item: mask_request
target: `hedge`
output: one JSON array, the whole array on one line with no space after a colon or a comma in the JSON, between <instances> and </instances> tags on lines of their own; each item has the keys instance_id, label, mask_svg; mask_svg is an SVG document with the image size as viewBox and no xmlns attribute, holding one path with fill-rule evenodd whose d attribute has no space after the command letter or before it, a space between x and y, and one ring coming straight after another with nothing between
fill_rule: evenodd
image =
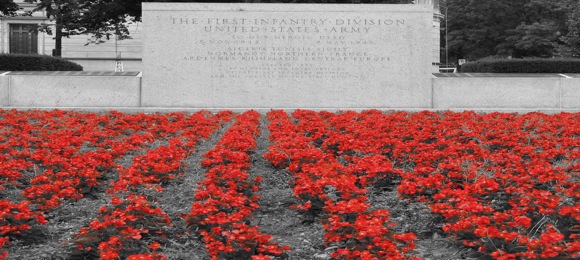
<instances>
[{"instance_id":1,"label":"hedge","mask_svg":"<svg viewBox=\"0 0 580 260\"><path fill-rule=\"evenodd\" d=\"M76 63L66 60L66 59L43 55L15 54L0 54L0 71L82 71L83 67Z\"/></svg>"},{"instance_id":2,"label":"hedge","mask_svg":"<svg viewBox=\"0 0 580 260\"><path fill-rule=\"evenodd\" d=\"M460 72L496 73L580 73L580 59L539 59L484 59L474 62L463 64L460 68Z\"/></svg>"}]
</instances>

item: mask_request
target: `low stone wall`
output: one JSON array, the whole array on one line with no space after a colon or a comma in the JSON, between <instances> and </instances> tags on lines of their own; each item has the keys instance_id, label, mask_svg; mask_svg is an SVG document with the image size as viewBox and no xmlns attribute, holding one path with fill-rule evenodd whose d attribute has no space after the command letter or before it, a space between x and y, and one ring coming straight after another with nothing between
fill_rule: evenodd
<instances>
[{"instance_id":1,"label":"low stone wall","mask_svg":"<svg viewBox=\"0 0 580 260\"><path fill-rule=\"evenodd\" d=\"M0 106L8 106L10 105L9 100L9 77L4 75L3 73L0 73Z\"/></svg>"},{"instance_id":2,"label":"low stone wall","mask_svg":"<svg viewBox=\"0 0 580 260\"><path fill-rule=\"evenodd\" d=\"M562 80L561 87L562 88L561 93L561 103L563 109L575 109L580 110L580 78L567 78Z\"/></svg>"},{"instance_id":3,"label":"low stone wall","mask_svg":"<svg viewBox=\"0 0 580 260\"><path fill-rule=\"evenodd\" d=\"M561 79L553 78L540 79L530 78L435 78L433 81L433 107L436 108L560 108L560 99Z\"/></svg>"},{"instance_id":4,"label":"low stone wall","mask_svg":"<svg viewBox=\"0 0 580 260\"><path fill-rule=\"evenodd\" d=\"M133 108L140 107L141 97L141 78L138 72L128 73L83 72L11 72L0 76L0 106L14 108L77 108L90 107L113 108Z\"/></svg>"},{"instance_id":5,"label":"low stone wall","mask_svg":"<svg viewBox=\"0 0 580 260\"><path fill-rule=\"evenodd\" d=\"M580 113L580 75L520 75L434 74L431 83L431 105L424 107L395 106L389 107L375 107L371 104L346 104L340 107L328 107L318 106L306 107L284 103L279 106L273 105L271 101L255 99L255 93L239 93L239 101L235 107L220 107L212 103L213 97L200 97L196 102L202 105L198 107L170 107L158 105L142 106L141 78L138 72L121 73L101 72L20 72L4 73L0 72L0 107L6 109L49 109L56 108L67 109L100 110L112 109L135 112L174 111L191 111L203 108L211 110L226 109L239 110L254 109L267 111L272 108L291 109L299 108L320 110L324 109L329 110L345 109L360 110L374 108L378 109L415 111L426 110L471 110L489 112L494 111L527 112L531 111L554 112L567 111ZM308 93L292 92L292 97L288 100L299 100ZM342 89L343 95L353 95L356 89ZM150 100L156 99L151 95Z\"/></svg>"},{"instance_id":6,"label":"low stone wall","mask_svg":"<svg viewBox=\"0 0 580 260\"><path fill-rule=\"evenodd\" d=\"M445 76L436 73L432 80L433 92L433 109L500 110L510 109L515 110L536 110L571 111L580 110L580 79L565 75L557 74L511 74L455 74L455 76Z\"/></svg>"}]
</instances>

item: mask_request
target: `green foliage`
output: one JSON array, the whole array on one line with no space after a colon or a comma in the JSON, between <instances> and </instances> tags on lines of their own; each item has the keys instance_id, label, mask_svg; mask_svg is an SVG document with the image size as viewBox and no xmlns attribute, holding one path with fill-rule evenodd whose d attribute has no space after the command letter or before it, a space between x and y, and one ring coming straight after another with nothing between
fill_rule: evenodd
<instances>
[{"instance_id":1,"label":"green foliage","mask_svg":"<svg viewBox=\"0 0 580 260\"><path fill-rule=\"evenodd\" d=\"M45 12L46 17L51 21L56 22L58 26L62 27L61 33L63 37L68 37L74 35L83 34L83 26L77 22L82 16L81 10L85 8L83 1L71 0L23 0L27 3L35 3L37 4L33 11L34 12L38 11ZM49 34L53 33L51 23L42 23L38 29Z\"/></svg>"},{"instance_id":2,"label":"green foliage","mask_svg":"<svg viewBox=\"0 0 580 260\"><path fill-rule=\"evenodd\" d=\"M19 9L17 5L12 1L14 0L0 0L0 17L4 16L2 15L6 15L10 16L15 15L15 12Z\"/></svg>"},{"instance_id":3,"label":"green foliage","mask_svg":"<svg viewBox=\"0 0 580 260\"><path fill-rule=\"evenodd\" d=\"M571 57L576 57L576 58L580 57L580 1L571 6L571 12L567 20L568 32L565 36L562 37L562 41L566 44L560 45L560 51L562 56Z\"/></svg>"},{"instance_id":4,"label":"green foliage","mask_svg":"<svg viewBox=\"0 0 580 260\"><path fill-rule=\"evenodd\" d=\"M490 73L580 73L580 59L566 59L562 58L558 59L539 59L530 58L526 59L484 59L474 62L463 64L459 70L463 73L467 72Z\"/></svg>"},{"instance_id":5,"label":"green foliage","mask_svg":"<svg viewBox=\"0 0 580 260\"><path fill-rule=\"evenodd\" d=\"M43 55L12 54L0 54L0 71L82 71L83 67L80 65L61 58L59 58Z\"/></svg>"},{"instance_id":6,"label":"green foliage","mask_svg":"<svg viewBox=\"0 0 580 260\"><path fill-rule=\"evenodd\" d=\"M499 45L499 52L502 54L507 54L511 51L513 56L518 57L528 56L539 57L549 57L553 56L559 37L559 27L554 21L545 21L543 22L536 22L532 24L527 24L523 23L514 29L507 31L509 35L506 39L505 43Z\"/></svg>"},{"instance_id":7,"label":"green foliage","mask_svg":"<svg viewBox=\"0 0 580 260\"><path fill-rule=\"evenodd\" d=\"M517 27L522 19L520 10L522 10L525 0L509 0L487 1L463 0L447 0L446 3L448 38L448 46L450 55L473 60L496 54L495 47L504 42L508 30Z\"/></svg>"},{"instance_id":8,"label":"green foliage","mask_svg":"<svg viewBox=\"0 0 580 260\"><path fill-rule=\"evenodd\" d=\"M493 55L512 56L516 58L527 57L546 57L561 56L558 46L567 45L562 39L562 35L567 35L572 28L567 20L573 12L579 12L572 6L577 6L577 0L502 0L490 1L468 0L447 0L442 3L442 13L447 13L448 39L450 56L474 60Z\"/></svg>"}]
</instances>

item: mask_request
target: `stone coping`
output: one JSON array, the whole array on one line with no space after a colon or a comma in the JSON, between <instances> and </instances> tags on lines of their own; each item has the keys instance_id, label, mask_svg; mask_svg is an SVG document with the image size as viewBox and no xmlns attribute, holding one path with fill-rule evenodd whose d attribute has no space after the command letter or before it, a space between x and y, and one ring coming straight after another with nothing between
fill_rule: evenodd
<instances>
[{"instance_id":1,"label":"stone coping","mask_svg":"<svg viewBox=\"0 0 580 260\"><path fill-rule=\"evenodd\" d=\"M137 71L118 72L110 71L12 71L5 75L23 75L46 76L137 76L141 73Z\"/></svg>"},{"instance_id":2,"label":"stone coping","mask_svg":"<svg viewBox=\"0 0 580 260\"><path fill-rule=\"evenodd\" d=\"M577 77L580 77L580 74L570 74L544 73L433 73L433 77L434 76L438 78L449 77L493 77L497 78L506 77L513 78L511 77L522 78L566 78L566 76L573 77L572 75L577 75Z\"/></svg>"},{"instance_id":3,"label":"stone coping","mask_svg":"<svg viewBox=\"0 0 580 260\"><path fill-rule=\"evenodd\" d=\"M193 113L201 111L219 112L225 110L242 113L249 110L256 111L263 114L270 112L273 108L221 108L217 107L205 108L196 108L178 107L174 108L162 107L35 107L13 106L0 106L0 109L7 110L13 109L22 111L37 110L68 110L91 113L91 112L102 113L113 111L128 113L167 113L180 112ZM472 111L479 113L493 113L497 112L506 113L518 113L522 114L539 112L549 114L555 114L564 112L573 113L579 113L580 109L535 108L367 108L363 107L343 108L328 107L326 108L274 108L280 110L291 112L298 110L329 111L330 112L352 111L359 112L369 110L379 110L385 112L397 112L402 111L411 112L432 111L430 112L449 111L455 112Z\"/></svg>"}]
</instances>

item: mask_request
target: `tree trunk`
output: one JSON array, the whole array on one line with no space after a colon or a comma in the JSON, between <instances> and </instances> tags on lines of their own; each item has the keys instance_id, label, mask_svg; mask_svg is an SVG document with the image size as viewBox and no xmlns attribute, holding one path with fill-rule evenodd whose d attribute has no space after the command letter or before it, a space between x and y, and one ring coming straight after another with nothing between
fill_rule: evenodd
<instances>
[{"instance_id":1,"label":"tree trunk","mask_svg":"<svg viewBox=\"0 0 580 260\"><path fill-rule=\"evenodd\" d=\"M62 36L63 38L62 31L62 24L60 18L57 18L56 20L55 39L55 49L53 49L53 56L57 57L61 57L62 47Z\"/></svg>"}]
</instances>

